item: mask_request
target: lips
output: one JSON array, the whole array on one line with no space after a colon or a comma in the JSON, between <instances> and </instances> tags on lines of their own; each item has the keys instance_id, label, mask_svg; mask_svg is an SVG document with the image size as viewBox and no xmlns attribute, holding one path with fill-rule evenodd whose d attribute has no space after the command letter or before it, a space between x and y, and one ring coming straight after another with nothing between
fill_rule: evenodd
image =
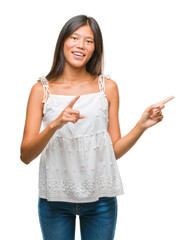
<instances>
[{"instance_id":1,"label":"lips","mask_svg":"<svg viewBox=\"0 0 194 240\"><path fill-rule=\"evenodd\" d=\"M76 56L83 57L86 55L81 52L75 51L71 52Z\"/></svg>"}]
</instances>

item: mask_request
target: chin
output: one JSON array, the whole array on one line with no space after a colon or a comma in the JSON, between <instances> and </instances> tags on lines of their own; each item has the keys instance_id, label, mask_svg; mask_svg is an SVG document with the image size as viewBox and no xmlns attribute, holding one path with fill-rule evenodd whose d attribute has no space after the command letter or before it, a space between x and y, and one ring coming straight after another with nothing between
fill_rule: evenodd
<instances>
[{"instance_id":1,"label":"chin","mask_svg":"<svg viewBox=\"0 0 194 240\"><path fill-rule=\"evenodd\" d=\"M85 63L84 65L82 64L83 65L77 64L70 64L70 68L71 67L74 69L85 69L86 67Z\"/></svg>"},{"instance_id":2,"label":"chin","mask_svg":"<svg viewBox=\"0 0 194 240\"><path fill-rule=\"evenodd\" d=\"M71 67L76 69L81 68L86 68L86 66L87 62L82 63L84 62L81 63L77 62L78 63L73 62L75 63L68 63Z\"/></svg>"}]
</instances>

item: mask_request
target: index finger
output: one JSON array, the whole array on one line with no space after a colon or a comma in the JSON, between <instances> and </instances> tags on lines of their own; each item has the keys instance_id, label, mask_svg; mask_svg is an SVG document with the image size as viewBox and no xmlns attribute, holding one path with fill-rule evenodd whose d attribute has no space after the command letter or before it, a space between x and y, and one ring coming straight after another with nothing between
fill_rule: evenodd
<instances>
[{"instance_id":1,"label":"index finger","mask_svg":"<svg viewBox=\"0 0 194 240\"><path fill-rule=\"evenodd\" d=\"M68 107L74 108L73 107L74 105L77 100L79 99L80 95L77 96L72 100L71 101L68 105Z\"/></svg>"},{"instance_id":2,"label":"index finger","mask_svg":"<svg viewBox=\"0 0 194 240\"><path fill-rule=\"evenodd\" d=\"M159 105L164 105L165 104L175 98L173 97L175 96L171 96L157 103L156 105L161 106Z\"/></svg>"}]
</instances>

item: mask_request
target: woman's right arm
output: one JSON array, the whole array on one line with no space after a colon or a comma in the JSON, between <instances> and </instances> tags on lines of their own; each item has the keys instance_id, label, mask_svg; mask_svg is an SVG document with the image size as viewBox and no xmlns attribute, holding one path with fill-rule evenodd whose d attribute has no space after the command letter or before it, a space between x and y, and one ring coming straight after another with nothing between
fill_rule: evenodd
<instances>
[{"instance_id":1,"label":"woman's right arm","mask_svg":"<svg viewBox=\"0 0 194 240\"><path fill-rule=\"evenodd\" d=\"M20 157L22 161L26 164L28 164L38 156L43 150L55 132L65 124L68 122L76 123L80 119L85 117L80 115L79 111L72 109L74 103L78 100L79 96L76 96L67 106L57 118L53 121L39 134L42 121L42 117L43 105L42 101L43 97L43 88L41 83L36 83L32 88L30 94L27 106L26 118L23 136L20 152L21 151Z\"/></svg>"},{"instance_id":2,"label":"woman's right arm","mask_svg":"<svg viewBox=\"0 0 194 240\"><path fill-rule=\"evenodd\" d=\"M41 83L37 83L32 87L28 101L27 108L25 125L24 130L23 137L21 145L21 152L20 157L22 161L26 164L28 164L33 160L40 154L51 138L55 132L57 128L54 128L52 123L50 124L39 134L40 129L42 120L43 102L42 104L43 94L43 88Z\"/></svg>"}]
</instances>

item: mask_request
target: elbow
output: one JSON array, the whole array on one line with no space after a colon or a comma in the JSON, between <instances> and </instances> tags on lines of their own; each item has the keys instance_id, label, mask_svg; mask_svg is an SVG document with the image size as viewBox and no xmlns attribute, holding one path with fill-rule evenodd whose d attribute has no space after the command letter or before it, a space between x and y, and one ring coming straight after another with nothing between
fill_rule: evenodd
<instances>
[{"instance_id":1,"label":"elbow","mask_svg":"<svg viewBox=\"0 0 194 240\"><path fill-rule=\"evenodd\" d=\"M28 165L32 160L27 156L26 155L28 154L25 154L25 151L23 147L21 145L20 155L20 159L24 164Z\"/></svg>"},{"instance_id":2,"label":"elbow","mask_svg":"<svg viewBox=\"0 0 194 240\"><path fill-rule=\"evenodd\" d=\"M117 147L115 144L113 145L114 153L116 160L120 159L124 154L123 153L119 147L118 148L118 144Z\"/></svg>"},{"instance_id":3,"label":"elbow","mask_svg":"<svg viewBox=\"0 0 194 240\"><path fill-rule=\"evenodd\" d=\"M117 161L121 156L114 148L114 152L115 158Z\"/></svg>"},{"instance_id":4,"label":"elbow","mask_svg":"<svg viewBox=\"0 0 194 240\"><path fill-rule=\"evenodd\" d=\"M119 156L119 155L115 153L115 157L117 161L121 156Z\"/></svg>"},{"instance_id":5,"label":"elbow","mask_svg":"<svg viewBox=\"0 0 194 240\"><path fill-rule=\"evenodd\" d=\"M28 165L31 161L29 159L24 156L25 155L21 153L20 155L20 159L24 164Z\"/></svg>"},{"instance_id":6,"label":"elbow","mask_svg":"<svg viewBox=\"0 0 194 240\"><path fill-rule=\"evenodd\" d=\"M27 165L31 162L29 160L24 157L23 157L22 153L20 156L20 160L25 164Z\"/></svg>"},{"instance_id":7,"label":"elbow","mask_svg":"<svg viewBox=\"0 0 194 240\"><path fill-rule=\"evenodd\" d=\"M114 142L113 147L115 158L117 160L122 156L120 155L115 143Z\"/></svg>"}]
</instances>

